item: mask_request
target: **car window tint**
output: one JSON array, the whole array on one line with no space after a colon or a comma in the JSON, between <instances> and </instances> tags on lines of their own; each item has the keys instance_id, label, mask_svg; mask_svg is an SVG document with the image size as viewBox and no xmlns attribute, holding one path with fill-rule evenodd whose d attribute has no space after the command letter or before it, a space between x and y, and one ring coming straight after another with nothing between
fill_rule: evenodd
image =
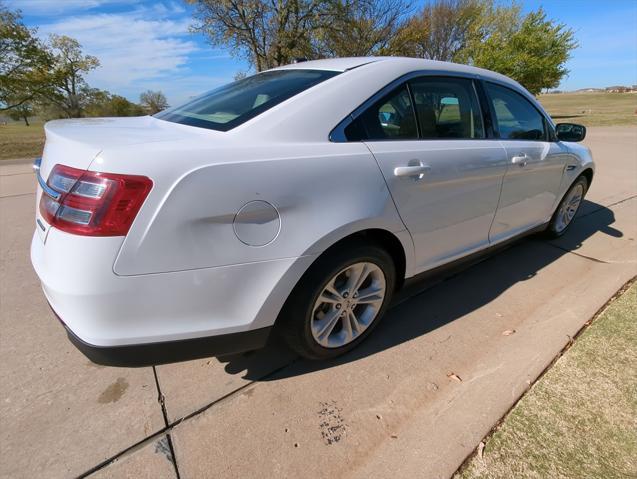
<instances>
[{"instance_id":1,"label":"car window tint","mask_svg":"<svg viewBox=\"0 0 637 479\"><path fill-rule=\"evenodd\" d=\"M543 116L539 112L530 102L521 95L507 88L487 82L485 86L494 110L496 123L500 138L507 139L542 140L546 139L545 125Z\"/></svg>"},{"instance_id":2,"label":"car window tint","mask_svg":"<svg viewBox=\"0 0 637 479\"><path fill-rule=\"evenodd\" d=\"M419 78L409 82L414 101L417 119L420 127L421 138L428 139L460 138L464 139L477 138L484 138L484 131L482 118L472 81L468 79L454 78Z\"/></svg>"},{"instance_id":3,"label":"car window tint","mask_svg":"<svg viewBox=\"0 0 637 479\"><path fill-rule=\"evenodd\" d=\"M417 139L417 129L410 97L406 86L402 85L370 107L345 129L345 136L350 141L373 140L394 140Z\"/></svg>"},{"instance_id":4,"label":"car window tint","mask_svg":"<svg viewBox=\"0 0 637 479\"><path fill-rule=\"evenodd\" d=\"M265 72L234 82L202 95L183 105L160 112L154 116L167 121L205 128L223 131L229 130L303 91L338 74L340 72L316 70L302 70L292 69Z\"/></svg>"}]
</instances>

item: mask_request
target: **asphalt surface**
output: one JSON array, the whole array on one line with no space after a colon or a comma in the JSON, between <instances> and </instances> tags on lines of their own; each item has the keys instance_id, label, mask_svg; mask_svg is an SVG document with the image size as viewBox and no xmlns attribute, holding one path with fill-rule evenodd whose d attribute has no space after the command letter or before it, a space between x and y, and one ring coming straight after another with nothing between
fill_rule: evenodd
<instances>
[{"instance_id":1,"label":"asphalt surface","mask_svg":"<svg viewBox=\"0 0 637 479\"><path fill-rule=\"evenodd\" d=\"M417 283L404 292L371 337L355 351L333 362L317 363L301 360L277 345L253 353L140 369L107 368L93 365L69 343L61 326L49 311L29 261L29 245L33 229L35 180L25 162L0 162L0 477L14 478L95 476L100 477L318 477L449 477L582 326L627 281L637 274L637 128L625 127L590 128L585 142L591 147L599 169L585 203L567 236L552 242L532 237L439 283Z\"/></svg>"}]
</instances>

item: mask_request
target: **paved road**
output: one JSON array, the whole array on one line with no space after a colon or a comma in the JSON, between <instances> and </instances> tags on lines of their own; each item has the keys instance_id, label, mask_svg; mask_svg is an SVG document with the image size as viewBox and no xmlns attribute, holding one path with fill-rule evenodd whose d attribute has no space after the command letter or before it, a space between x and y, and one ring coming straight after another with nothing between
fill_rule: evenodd
<instances>
[{"instance_id":1,"label":"paved road","mask_svg":"<svg viewBox=\"0 0 637 479\"><path fill-rule=\"evenodd\" d=\"M90 474L99 477L256 477L448 477L579 329L637 270L637 128L590 128L588 141L598 162L598 172L585 205L568 236L553 242L531 238L437 285L418 284L408 290L365 344L340 360L321 364L299 360L277 346L250 354L140 369L105 368L93 365L67 342L64 332L47 308L27 255L33 227L34 180L27 164L0 164L0 399L0 477L70 477Z\"/></svg>"}]
</instances>

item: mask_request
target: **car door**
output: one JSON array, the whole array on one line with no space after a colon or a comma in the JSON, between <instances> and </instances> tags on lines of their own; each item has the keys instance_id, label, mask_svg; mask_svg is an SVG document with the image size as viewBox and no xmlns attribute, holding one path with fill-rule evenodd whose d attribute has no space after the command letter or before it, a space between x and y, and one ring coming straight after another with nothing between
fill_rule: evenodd
<instances>
[{"instance_id":1,"label":"car door","mask_svg":"<svg viewBox=\"0 0 637 479\"><path fill-rule=\"evenodd\" d=\"M399 213L414 241L416 264L416 271L424 271L487 246L489 229L496 210L502 180L507 164L505 151L498 140L486 138L483 120L472 80L458 77L426 77L415 78L404 83L371 105L349 125L345 132L348 137L363 140L376 159L387 183Z\"/></svg>"},{"instance_id":2,"label":"car door","mask_svg":"<svg viewBox=\"0 0 637 479\"><path fill-rule=\"evenodd\" d=\"M562 177L566 164L568 151L559 143L550 141L548 123L541 112L523 95L505 86L485 81L484 85L494 122L494 127L506 151L508 162L508 167L504 178L499 206L490 233L490 241L495 243L542 224L550 219L557 201Z\"/></svg>"}]
</instances>

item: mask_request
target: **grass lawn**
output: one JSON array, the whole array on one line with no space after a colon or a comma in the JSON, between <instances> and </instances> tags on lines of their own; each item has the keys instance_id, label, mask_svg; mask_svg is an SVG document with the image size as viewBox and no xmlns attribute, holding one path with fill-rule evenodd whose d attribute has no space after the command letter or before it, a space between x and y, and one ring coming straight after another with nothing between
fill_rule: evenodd
<instances>
[{"instance_id":1,"label":"grass lawn","mask_svg":"<svg viewBox=\"0 0 637 479\"><path fill-rule=\"evenodd\" d=\"M637 477L637 320L637 282L633 284L629 289L611 303L518 403L486 442L482 454L473 456L456 475L454 479L487 478L602 478L607 479Z\"/></svg>"},{"instance_id":2,"label":"grass lawn","mask_svg":"<svg viewBox=\"0 0 637 479\"><path fill-rule=\"evenodd\" d=\"M44 143L44 137L43 122L35 121L28 127L22 122L10 122L6 125L0 125L0 160L27 158L34 158L41 155Z\"/></svg>"},{"instance_id":3,"label":"grass lawn","mask_svg":"<svg viewBox=\"0 0 637 479\"><path fill-rule=\"evenodd\" d=\"M540 95L538 99L556 123L565 122L578 123L587 126L637 125L637 93L601 93L569 93Z\"/></svg>"}]
</instances>

